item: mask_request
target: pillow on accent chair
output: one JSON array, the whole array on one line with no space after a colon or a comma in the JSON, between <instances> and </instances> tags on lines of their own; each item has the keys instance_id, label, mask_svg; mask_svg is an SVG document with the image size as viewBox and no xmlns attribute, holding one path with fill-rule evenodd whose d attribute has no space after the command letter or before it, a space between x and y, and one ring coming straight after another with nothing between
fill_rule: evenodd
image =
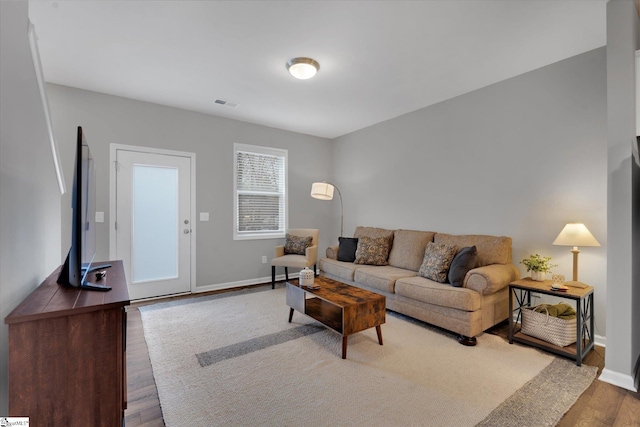
<instances>
[{"instance_id":1,"label":"pillow on accent chair","mask_svg":"<svg viewBox=\"0 0 640 427\"><path fill-rule=\"evenodd\" d=\"M308 247L312 246L313 236L302 237L288 234L286 234L286 239L284 247L284 254L290 254L305 255Z\"/></svg>"},{"instance_id":2,"label":"pillow on accent chair","mask_svg":"<svg viewBox=\"0 0 640 427\"><path fill-rule=\"evenodd\" d=\"M387 261L391 245L392 239L385 237L372 238L365 236L359 238L357 245L356 256L354 263L358 264L375 265L379 266L388 265Z\"/></svg>"},{"instance_id":3,"label":"pillow on accent chair","mask_svg":"<svg viewBox=\"0 0 640 427\"><path fill-rule=\"evenodd\" d=\"M421 276L434 281L442 283L446 283L447 279L447 274L449 270L451 263L457 252L456 246L431 242L429 242L426 247L423 262L418 273Z\"/></svg>"},{"instance_id":4,"label":"pillow on accent chair","mask_svg":"<svg viewBox=\"0 0 640 427\"><path fill-rule=\"evenodd\" d=\"M451 285L455 287L462 287L466 273L475 267L477 262L477 250L476 246L463 247L457 254L456 254L451 263L448 274L448 280Z\"/></svg>"},{"instance_id":5,"label":"pillow on accent chair","mask_svg":"<svg viewBox=\"0 0 640 427\"><path fill-rule=\"evenodd\" d=\"M356 253L358 242L358 238L339 237L339 245L337 257L338 261L350 262L354 262L356 258Z\"/></svg>"}]
</instances>

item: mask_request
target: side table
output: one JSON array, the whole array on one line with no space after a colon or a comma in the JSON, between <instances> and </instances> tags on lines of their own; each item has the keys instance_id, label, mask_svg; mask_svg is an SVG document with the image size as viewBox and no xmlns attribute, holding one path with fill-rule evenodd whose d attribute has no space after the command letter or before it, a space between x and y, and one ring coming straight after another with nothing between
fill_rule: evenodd
<instances>
[{"instance_id":1,"label":"side table","mask_svg":"<svg viewBox=\"0 0 640 427\"><path fill-rule=\"evenodd\" d=\"M581 366L583 358L594 348L594 311L593 302L594 288L590 286L583 288L570 287L566 292L555 291L551 290L553 282L549 280L543 281L534 281L530 278L525 278L509 283L509 343L517 342L529 345L555 353L575 360L577 366ZM576 330L577 335L575 343L565 347L560 347L540 339L523 334L520 330L522 318L521 312L523 307L531 307L531 292L549 295L574 301L575 305L577 321ZM514 307L514 297L516 305Z\"/></svg>"}]
</instances>

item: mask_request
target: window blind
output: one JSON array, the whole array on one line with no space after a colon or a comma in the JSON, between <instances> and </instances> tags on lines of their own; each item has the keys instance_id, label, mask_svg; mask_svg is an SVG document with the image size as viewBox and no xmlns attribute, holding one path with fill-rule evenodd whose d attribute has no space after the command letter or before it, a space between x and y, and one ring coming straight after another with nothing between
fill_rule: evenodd
<instances>
[{"instance_id":1,"label":"window blind","mask_svg":"<svg viewBox=\"0 0 640 427\"><path fill-rule=\"evenodd\" d=\"M262 147L254 147L254 150L236 149L236 171L235 175L236 199L236 236L280 235L284 236L286 225L286 150L278 150L284 153L280 155L272 149L268 149L263 152L257 152Z\"/></svg>"}]
</instances>

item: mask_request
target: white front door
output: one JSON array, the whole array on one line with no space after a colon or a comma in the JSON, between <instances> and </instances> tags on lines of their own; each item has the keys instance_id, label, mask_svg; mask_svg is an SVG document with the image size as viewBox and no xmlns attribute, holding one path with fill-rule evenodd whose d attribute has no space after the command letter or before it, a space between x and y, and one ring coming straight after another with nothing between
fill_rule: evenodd
<instances>
[{"instance_id":1,"label":"white front door","mask_svg":"<svg viewBox=\"0 0 640 427\"><path fill-rule=\"evenodd\" d=\"M114 145L111 152L114 160L115 192L115 203L112 234L111 245L112 259L123 259L131 300L190 292L194 273L194 227L192 211L192 199L195 186L192 170L195 166L195 155L188 153L175 153L167 151Z\"/></svg>"}]
</instances>

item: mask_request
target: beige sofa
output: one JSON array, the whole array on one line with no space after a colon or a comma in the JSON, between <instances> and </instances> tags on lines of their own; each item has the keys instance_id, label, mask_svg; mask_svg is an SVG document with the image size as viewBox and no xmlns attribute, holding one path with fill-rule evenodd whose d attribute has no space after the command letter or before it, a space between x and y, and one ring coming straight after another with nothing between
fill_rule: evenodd
<instances>
[{"instance_id":1,"label":"beige sofa","mask_svg":"<svg viewBox=\"0 0 640 427\"><path fill-rule=\"evenodd\" d=\"M387 308L392 310L460 334L459 341L465 345L476 345L476 335L508 318L508 284L520 277L519 269L512 263L511 238L482 235L455 235L425 231L405 230L390 230L368 227L357 227L353 237L386 237L393 239L388 258L388 265L382 266L365 265L337 260L338 246L328 247L326 257L320 260L320 270L328 277L385 295ZM426 245L430 241L458 246L458 250L464 247L476 245L477 251L477 264L465 275L462 287L454 287L448 283L439 283L417 275L424 257Z\"/></svg>"}]
</instances>

